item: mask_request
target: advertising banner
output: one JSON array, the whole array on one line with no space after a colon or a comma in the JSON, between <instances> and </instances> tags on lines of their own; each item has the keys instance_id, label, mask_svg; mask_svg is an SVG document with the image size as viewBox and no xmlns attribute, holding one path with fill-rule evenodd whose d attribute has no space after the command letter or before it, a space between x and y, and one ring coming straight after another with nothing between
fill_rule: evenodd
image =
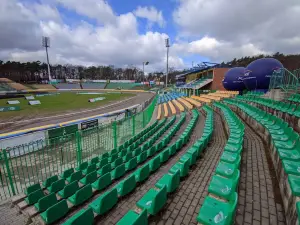
<instances>
[{"instance_id":1,"label":"advertising banner","mask_svg":"<svg viewBox=\"0 0 300 225\"><path fill-rule=\"evenodd\" d=\"M20 106L11 106L9 107L0 107L0 112L15 111L19 111L20 110Z\"/></svg>"},{"instance_id":2,"label":"advertising banner","mask_svg":"<svg viewBox=\"0 0 300 225\"><path fill-rule=\"evenodd\" d=\"M106 98L104 97L99 97L97 98L89 99L89 102L93 102L91 103L98 101L104 100Z\"/></svg>"},{"instance_id":3,"label":"advertising banner","mask_svg":"<svg viewBox=\"0 0 300 225\"><path fill-rule=\"evenodd\" d=\"M7 104L19 104L21 103L17 100L11 100L7 101Z\"/></svg>"},{"instance_id":4,"label":"advertising banner","mask_svg":"<svg viewBox=\"0 0 300 225\"><path fill-rule=\"evenodd\" d=\"M33 100L35 101L29 101L28 104L31 105L38 105L42 103L38 100Z\"/></svg>"},{"instance_id":5,"label":"advertising banner","mask_svg":"<svg viewBox=\"0 0 300 225\"><path fill-rule=\"evenodd\" d=\"M59 128L55 128L55 129L48 130L48 137L49 139L70 134L75 133L78 131L78 125L76 124L72 125Z\"/></svg>"},{"instance_id":6,"label":"advertising banner","mask_svg":"<svg viewBox=\"0 0 300 225\"><path fill-rule=\"evenodd\" d=\"M93 127L97 127L98 125L98 119L96 119L94 120L86 121L81 123L81 130L85 130Z\"/></svg>"},{"instance_id":7,"label":"advertising banner","mask_svg":"<svg viewBox=\"0 0 300 225\"><path fill-rule=\"evenodd\" d=\"M26 96L25 98L28 100L34 100L35 99L34 96Z\"/></svg>"}]
</instances>

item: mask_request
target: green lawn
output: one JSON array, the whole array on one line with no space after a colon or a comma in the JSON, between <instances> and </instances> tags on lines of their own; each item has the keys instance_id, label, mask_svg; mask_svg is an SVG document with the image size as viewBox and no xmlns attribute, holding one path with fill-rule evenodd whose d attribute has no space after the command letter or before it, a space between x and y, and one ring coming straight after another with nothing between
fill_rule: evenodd
<instances>
[{"instance_id":1,"label":"green lawn","mask_svg":"<svg viewBox=\"0 0 300 225\"><path fill-rule=\"evenodd\" d=\"M1 119L18 116L18 117L23 116L27 116L34 115L38 117L43 115L56 114L60 112L63 112L81 109L87 109L99 107L102 105L108 104L110 102L134 96L134 94L128 93L107 93L96 95L97 94L91 95L86 95L73 93L69 92L70 93L61 93L58 95L38 97L35 97L35 100L40 100L42 105L28 105L28 101L24 98L16 98L10 100L19 100L20 104L17 105L21 107L21 111L0 112L0 117ZM104 97L106 99L92 103L87 101L91 98L96 98L99 97ZM8 99L0 99L0 106L9 106L7 103Z\"/></svg>"}]
</instances>

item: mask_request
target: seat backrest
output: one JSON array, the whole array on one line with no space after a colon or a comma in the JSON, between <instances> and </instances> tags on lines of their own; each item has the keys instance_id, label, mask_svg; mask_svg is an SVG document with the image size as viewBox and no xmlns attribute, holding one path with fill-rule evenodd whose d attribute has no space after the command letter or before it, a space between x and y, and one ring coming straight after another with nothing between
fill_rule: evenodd
<instances>
[{"instance_id":1,"label":"seat backrest","mask_svg":"<svg viewBox=\"0 0 300 225\"><path fill-rule=\"evenodd\" d=\"M39 207L39 212L43 211L55 204L57 203L57 201L56 194L54 193L50 193L52 194L47 195L44 197L40 199L39 199L38 203Z\"/></svg>"},{"instance_id":2,"label":"seat backrest","mask_svg":"<svg viewBox=\"0 0 300 225\"><path fill-rule=\"evenodd\" d=\"M63 188L64 196L66 198L72 195L78 190L79 190L79 186L77 181L75 181L65 186L64 190Z\"/></svg>"},{"instance_id":3,"label":"seat backrest","mask_svg":"<svg viewBox=\"0 0 300 225\"><path fill-rule=\"evenodd\" d=\"M70 176L72 176L70 175L74 173L74 169L72 168L65 170L62 175L63 178L65 179Z\"/></svg>"}]
</instances>

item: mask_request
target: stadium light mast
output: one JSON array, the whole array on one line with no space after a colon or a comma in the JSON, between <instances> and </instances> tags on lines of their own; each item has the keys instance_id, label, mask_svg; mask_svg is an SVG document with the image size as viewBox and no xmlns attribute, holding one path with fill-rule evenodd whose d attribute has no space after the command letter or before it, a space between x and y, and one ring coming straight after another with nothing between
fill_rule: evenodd
<instances>
[{"instance_id":1,"label":"stadium light mast","mask_svg":"<svg viewBox=\"0 0 300 225\"><path fill-rule=\"evenodd\" d=\"M45 46L47 59L48 71L48 73L49 83L51 80L50 66L49 62L48 49L50 46L50 38L48 37L43 36L42 39L42 44L44 48Z\"/></svg>"},{"instance_id":2,"label":"stadium light mast","mask_svg":"<svg viewBox=\"0 0 300 225\"><path fill-rule=\"evenodd\" d=\"M168 77L168 65L169 51L170 44L169 43L169 38L168 38L164 40L166 41L165 42L167 50L167 55L166 70L166 83L165 87L167 87Z\"/></svg>"},{"instance_id":3,"label":"stadium light mast","mask_svg":"<svg viewBox=\"0 0 300 225\"><path fill-rule=\"evenodd\" d=\"M145 65L148 65L150 63L147 61L145 62L143 62L143 76L146 81L145 77L145 74L144 69Z\"/></svg>"}]
</instances>

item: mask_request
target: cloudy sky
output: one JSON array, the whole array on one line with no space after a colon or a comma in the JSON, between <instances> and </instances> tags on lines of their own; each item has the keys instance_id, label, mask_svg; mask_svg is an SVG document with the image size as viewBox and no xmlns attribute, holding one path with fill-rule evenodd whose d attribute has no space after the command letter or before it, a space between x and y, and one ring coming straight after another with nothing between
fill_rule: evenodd
<instances>
[{"instance_id":1,"label":"cloudy sky","mask_svg":"<svg viewBox=\"0 0 300 225\"><path fill-rule=\"evenodd\" d=\"M193 61L197 63L204 61L218 62L230 60L235 57L277 52L290 53L300 53L300 0L294 0L105 0L0 0L0 59L5 60L29 61L34 60L46 61L44 50L41 46L41 36L49 36L51 40L51 48L49 49L50 63L85 65L107 65L112 64L124 67L132 65L139 66L145 61L150 61L145 71L164 70L166 57L165 39L169 37L171 42L170 55L170 66L178 69L191 67Z\"/></svg>"}]
</instances>

